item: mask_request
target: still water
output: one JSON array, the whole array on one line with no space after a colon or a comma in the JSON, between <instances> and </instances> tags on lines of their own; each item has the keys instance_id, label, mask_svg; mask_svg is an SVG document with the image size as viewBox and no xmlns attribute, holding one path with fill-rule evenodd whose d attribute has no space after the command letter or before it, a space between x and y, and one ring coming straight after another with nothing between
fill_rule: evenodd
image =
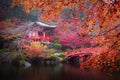
<instances>
[{"instance_id":1,"label":"still water","mask_svg":"<svg viewBox=\"0 0 120 80\"><path fill-rule=\"evenodd\" d=\"M112 74L103 72L100 72L96 70L89 71L87 70L83 70L79 69L79 67L68 65L63 64L51 65L42 65L32 66L28 68L27 69L23 67L18 67L12 66L5 64L7 65L0 65L0 80L120 80L120 73L116 73Z\"/></svg>"}]
</instances>

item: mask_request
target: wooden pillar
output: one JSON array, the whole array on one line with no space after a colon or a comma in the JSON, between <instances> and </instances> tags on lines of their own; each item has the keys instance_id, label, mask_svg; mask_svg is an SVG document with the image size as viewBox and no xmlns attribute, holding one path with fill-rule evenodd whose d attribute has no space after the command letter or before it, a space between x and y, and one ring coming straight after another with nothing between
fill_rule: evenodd
<instances>
[{"instance_id":1,"label":"wooden pillar","mask_svg":"<svg viewBox=\"0 0 120 80\"><path fill-rule=\"evenodd\" d=\"M45 32L43 32L43 38L47 37L46 36Z\"/></svg>"},{"instance_id":2,"label":"wooden pillar","mask_svg":"<svg viewBox=\"0 0 120 80\"><path fill-rule=\"evenodd\" d=\"M35 36L38 37L38 31L35 31Z\"/></svg>"}]
</instances>

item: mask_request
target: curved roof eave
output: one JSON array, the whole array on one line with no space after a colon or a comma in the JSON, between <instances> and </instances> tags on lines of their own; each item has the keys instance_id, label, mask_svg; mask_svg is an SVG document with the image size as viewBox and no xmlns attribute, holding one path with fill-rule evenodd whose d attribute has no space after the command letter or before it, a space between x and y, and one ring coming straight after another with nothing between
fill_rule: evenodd
<instances>
[{"instance_id":1,"label":"curved roof eave","mask_svg":"<svg viewBox=\"0 0 120 80\"><path fill-rule=\"evenodd\" d=\"M37 21L35 23L40 26L46 28L56 28L58 26L56 25L50 25Z\"/></svg>"}]
</instances>

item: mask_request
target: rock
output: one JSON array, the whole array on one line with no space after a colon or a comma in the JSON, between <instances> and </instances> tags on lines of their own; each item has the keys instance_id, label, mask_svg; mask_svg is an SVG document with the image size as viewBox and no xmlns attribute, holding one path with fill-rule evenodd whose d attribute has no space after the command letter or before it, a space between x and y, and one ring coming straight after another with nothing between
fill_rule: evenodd
<instances>
[{"instance_id":1,"label":"rock","mask_svg":"<svg viewBox=\"0 0 120 80\"><path fill-rule=\"evenodd\" d=\"M48 45L52 44L49 42L41 41L42 44Z\"/></svg>"},{"instance_id":2,"label":"rock","mask_svg":"<svg viewBox=\"0 0 120 80\"><path fill-rule=\"evenodd\" d=\"M51 43L47 45L49 47L47 48L54 49L53 43Z\"/></svg>"},{"instance_id":3,"label":"rock","mask_svg":"<svg viewBox=\"0 0 120 80\"><path fill-rule=\"evenodd\" d=\"M60 56L62 54L60 53L54 53L55 56Z\"/></svg>"},{"instance_id":4,"label":"rock","mask_svg":"<svg viewBox=\"0 0 120 80\"><path fill-rule=\"evenodd\" d=\"M31 65L31 63L30 63L26 61L25 60L24 66L25 64L25 68L29 68Z\"/></svg>"}]
</instances>

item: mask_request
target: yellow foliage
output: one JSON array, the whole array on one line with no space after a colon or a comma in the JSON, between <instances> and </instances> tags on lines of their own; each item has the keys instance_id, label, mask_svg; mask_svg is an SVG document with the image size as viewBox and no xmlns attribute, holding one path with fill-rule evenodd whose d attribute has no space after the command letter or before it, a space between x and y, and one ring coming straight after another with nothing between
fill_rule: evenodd
<instances>
[{"instance_id":1,"label":"yellow foliage","mask_svg":"<svg viewBox=\"0 0 120 80\"><path fill-rule=\"evenodd\" d=\"M42 44L38 41L34 42L32 42L30 43L30 47L34 48L38 48L42 50L47 48L47 46Z\"/></svg>"}]
</instances>

